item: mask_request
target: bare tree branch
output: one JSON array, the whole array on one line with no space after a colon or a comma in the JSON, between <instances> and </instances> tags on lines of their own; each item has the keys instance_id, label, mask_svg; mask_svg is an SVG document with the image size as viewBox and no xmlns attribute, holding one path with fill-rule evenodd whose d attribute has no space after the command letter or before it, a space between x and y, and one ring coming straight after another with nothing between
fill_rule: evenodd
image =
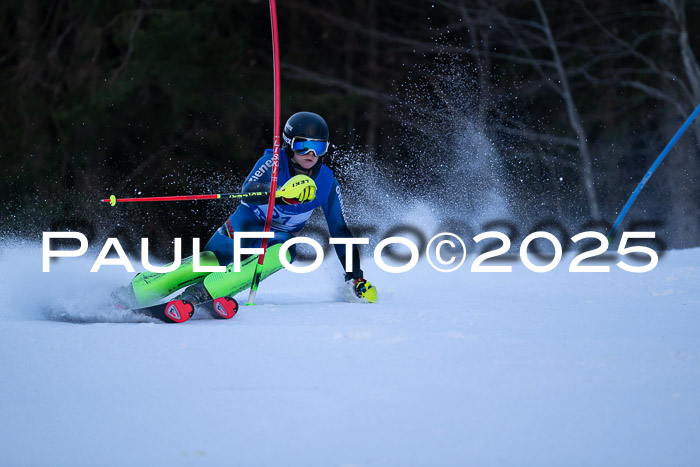
<instances>
[{"instance_id":1,"label":"bare tree branch","mask_svg":"<svg viewBox=\"0 0 700 467\"><path fill-rule=\"evenodd\" d=\"M134 38L137 30L145 15L142 8L139 9L136 14L136 17L130 31L128 42L128 48L126 53L120 65L113 73L109 81L110 84L115 82L115 81L126 67L130 60L133 50Z\"/></svg>"}]
</instances>

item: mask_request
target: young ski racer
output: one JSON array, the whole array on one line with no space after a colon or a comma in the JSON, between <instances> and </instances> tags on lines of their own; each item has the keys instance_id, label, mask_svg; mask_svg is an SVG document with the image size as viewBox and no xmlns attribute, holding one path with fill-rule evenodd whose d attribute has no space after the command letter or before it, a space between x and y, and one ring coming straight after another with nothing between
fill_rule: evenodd
<instances>
[{"instance_id":1,"label":"young ski racer","mask_svg":"<svg viewBox=\"0 0 700 467\"><path fill-rule=\"evenodd\" d=\"M332 171L321 162L329 147L329 132L326 122L320 115L309 112L298 112L289 118L284 127L283 142L279 156L278 189L271 227L274 237L268 240L262 272L262 279L283 268L279 258L279 251L283 243L301 231L316 207L323 208L331 238L349 238L353 236L345 221L339 185ZM179 298L197 304L221 297L230 297L250 287L258 256L252 255L240 261L240 272L234 272L233 258L234 238L237 232L263 232L268 208L268 196L263 197L246 199L213 235L198 258L200 266L227 266L226 272L194 272L192 257L185 259L177 270L166 273L142 272L135 277L125 291L133 305L142 306L150 305L187 286ZM377 298L376 288L363 278L358 246L352 245L352 271L345 274L346 283L356 301L375 302ZM257 162L241 188L243 193L270 191L273 150L268 148ZM242 248L260 248L263 239L240 238ZM336 244L335 249L342 266L346 265L346 244ZM295 260L296 244L287 250L287 260L291 263ZM125 302L123 290L120 301Z\"/></svg>"}]
</instances>

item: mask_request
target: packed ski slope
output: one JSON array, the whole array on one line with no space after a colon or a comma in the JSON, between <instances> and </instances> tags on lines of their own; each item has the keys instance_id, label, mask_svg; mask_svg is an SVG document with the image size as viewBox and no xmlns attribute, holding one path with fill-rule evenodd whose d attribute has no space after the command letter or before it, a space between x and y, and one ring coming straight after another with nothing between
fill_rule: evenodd
<instances>
[{"instance_id":1,"label":"packed ski slope","mask_svg":"<svg viewBox=\"0 0 700 467\"><path fill-rule=\"evenodd\" d=\"M368 258L363 265L367 276L378 288L381 300L375 306L342 302L340 265L329 257L317 272L300 276L284 270L261 284L257 307L243 307L233 320L194 319L180 325L165 325L110 310L105 301L111 288L132 276L116 266L90 275L93 258L63 259L53 264L51 273L41 273L41 246L5 242L0 257L4 305L0 315L0 466L60 466L297 465L301 466L546 465L698 465L700 446L700 249L668 252L652 272L632 275L613 266L611 273L569 274L566 260L551 273L536 274L515 261L513 273L471 273L468 268L473 255L457 273L441 274L422 261L409 273L393 275L382 271Z\"/></svg>"}]
</instances>

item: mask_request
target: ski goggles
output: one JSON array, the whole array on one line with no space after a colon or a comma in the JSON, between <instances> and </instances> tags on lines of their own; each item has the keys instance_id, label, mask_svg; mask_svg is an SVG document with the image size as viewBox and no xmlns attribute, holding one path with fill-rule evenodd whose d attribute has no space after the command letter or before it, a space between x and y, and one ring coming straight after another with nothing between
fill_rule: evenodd
<instances>
[{"instance_id":1,"label":"ski goggles","mask_svg":"<svg viewBox=\"0 0 700 467\"><path fill-rule=\"evenodd\" d=\"M297 137L292 138L291 147L294 152L304 155L312 151L314 152L317 157L323 156L327 151L329 146L329 142L324 140L317 140Z\"/></svg>"}]
</instances>

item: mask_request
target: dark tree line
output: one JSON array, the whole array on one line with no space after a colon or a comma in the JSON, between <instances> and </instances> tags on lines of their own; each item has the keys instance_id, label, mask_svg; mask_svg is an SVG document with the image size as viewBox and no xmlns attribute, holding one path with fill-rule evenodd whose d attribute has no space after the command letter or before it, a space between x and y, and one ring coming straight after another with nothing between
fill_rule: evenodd
<instances>
[{"instance_id":1,"label":"dark tree line","mask_svg":"<svg viewBox=\"0 0 700 467\"><path fill-rule=\"evenodd\" d=\"M283 118L300 109L316 110L328 119L338 154L358 154L341 160L361 170L382 170L399 191L421 180L434 184L441 171L439 161L450 161L448 141L461 132L482 132L496 149L489 157L497 166L514 214L530 219L538 216L611 222L640 178L679 126L700 102L699 36L693 26L700 21L700 0L540 0L330 1L282 0L278 2L281 40ZM147 234L168 243L174 235L206 237L233 206L214 205L129 207L109 211L95 201L114 192L121 196L236 191L243 176L271 141L273 112L269 8L264 1L26 0L0 4L0 155L4 182L0 187L5 231L91 228L97 236L127 234L136 223L138 238ZM700 244L699 171L700 122L696 122L641 196L638 217L661 220L671 247ZM367 189L348 187L349 198L361 198ZM475 186L491 175L475 173L469 178ZM471 145L459 156L468 159Z\"/></svg>"}]
</instances>

